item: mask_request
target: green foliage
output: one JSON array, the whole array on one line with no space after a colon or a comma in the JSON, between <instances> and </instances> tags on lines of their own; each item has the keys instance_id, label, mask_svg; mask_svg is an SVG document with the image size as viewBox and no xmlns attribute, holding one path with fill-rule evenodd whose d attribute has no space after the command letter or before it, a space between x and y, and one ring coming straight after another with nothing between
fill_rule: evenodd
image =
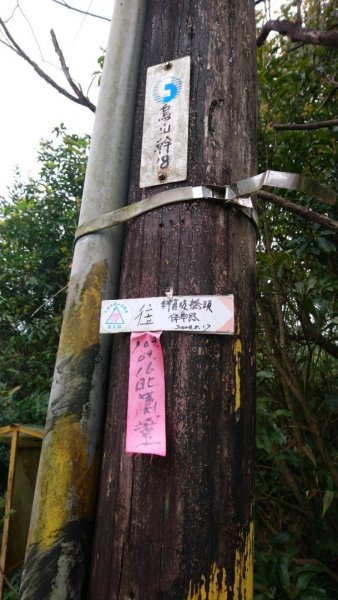
<instances>
[{"instance_id":1,"label":"green foliage","mask_svg":"<svg viewBox=\"0 0 338 600\"><path fill-rule=\"evenodd\" d=\"M70 271L74 230L77 223L87 158L88 138L69 135L62 125L55 129L53 141L42 141L38 158L40 165L40 176L25 185L17 178L8 198L0 200L0 329L1 341L0 426L11 422L44 423L57 344L65 299L65 292Z\"/></svg>"},{"instance_id":2,"label":"green foliage","mask_svg":"<svg viewBox=\"0 0 338 600\"><path fill-rule=\"evenodd\" d=\"M258 558L260 567L256 576L255 585L256 589L255 600L280 599L315 600L332 598L335 596L329 596L325 588L317 584L315 580L323 576L325 582L325 570L322 566L318 566L311 564L305 564L294 567L293 562L297 553L297 549L293 544L293 538L287 533L282 533L271 538L271 552L267 553L258 554Z\"/></svg>"},{"instance_id":3,"label":"green foliage","mask_svg":"<svg viewBox=\"0 0 338 600\"><path fill-rule=\"evenodd\" d=\"M17 178L8 198L0 200L0 330L1 342L0 419L0 426L15 422L37 424L44 424L65 300L66 288L70 273L74 232L77 223L86 166L89 138L68 134L62 125L54 130L54 140L42 141L38 158L40 165L40 176L25 185ZM5 585L4 600L17 598L21 574L18 570L10 579L11 589ZM5 490L8 448L0 446L0 490ZM0 517L4 520L4 500L0 504Z\"/></svg>"},{"instance_id":4,"label":"green foliage","mask_svg":"<svg viewBox=\"0 0 338 600\"><path fill-rule=\"evenodd\" d=\"M95 80L97 84L99 87L101 83L101 82L103 67L104 62L106 54L106 50L102 48L101 49L102 54L99 56L97 60L98 68L92 75L93 75L92 84Z\"/></svg>"},{"instance_id":5,"label":"green foliage","mask_svg":"<svg viewBox=\"0 0 338 600\"><path fill-rule=\"evenodd\" d=\"M337 597L338 538L337 509L338 470L337 457L338 383L336 375L338 351L337 307L338 287L337 274L338 260L336 235L322 226L309 222L259 200L261 235L258 246L257 434L256 531L256 546L255 599L332 599ZM337 128L295 131L276 131L273 123L300 123L332 119L337 113L337 56L334 50L294 43L277 35L259 50L258 65L260 104L259 171L267 168L309 174L320 183L337 190ZM328 30L336 21L334 2L303 1L304 26ZM296 193L284 193L285 198L337 219L336 208L329 208L312 199ZM283 7L284 18L294 18L295 2Z\"/></svg>"},{"instance_id":6,"label":"green foliage","mask_svg":"<svg viewBox=\"0 0 338 600\"><path fill-rule=\"evenodd\" d=\"M20 583L21 579L22 569L17 570L15 573L9 580L12 587L12 589L9 589L6 585L4 591L3 600L16 600L19 596L19 591Z\"/></svg>"}]
</instances>

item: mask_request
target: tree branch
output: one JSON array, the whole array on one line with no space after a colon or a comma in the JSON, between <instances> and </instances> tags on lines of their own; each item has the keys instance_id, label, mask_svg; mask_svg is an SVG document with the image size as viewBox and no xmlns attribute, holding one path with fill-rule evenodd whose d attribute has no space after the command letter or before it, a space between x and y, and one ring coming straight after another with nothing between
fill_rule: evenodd
<instances>
[{"instance_id":1,"label":"tree branch","mask_svg":"<svg viewBox=\"0 0 338 600\"><path fill-rule=\"evenodd\" d=\"M265 239L266 251L269 258L269 268L271 276L271 280L273 289L273 295L274 311L277 319L279 335L279 344L280 350L282 355L286 356L285 349L285 343L286 339L285 330L285 324L283 316L282 300L281 299L276 279L275 264L269 232L266 221L266 218L263 218L263 228ZM289 366L287 363L286 365L287 369ZM288 369L290 372L291 374L291 369Z\"/></svg>"},{"instance_id":2,"label":"tree branch","mask_svg":"<svg viewBox=\"0 0 338 600\"><path fill-rule=\"evenodd\" d=\"M63 0L51 0L54 2L62 6L80 13L110 22L110 18L99 15L83 10L74 7L69 5Z\"/></svg>"},{"instance_id":3,"label":"tree branch","mask_svg":"<svg viewBox=\"0 0 338 600\"><path fill-rule=\"evenodd\" d=\"M335 485L338 486L338 471L334 462L328 452L326 448L317 424L317 421L309 406L306 399L298 385L297 381L290 377L280 360L265 349L263 349L263 353L268 359L280 377L284 379L285 383L296 397L303 410L305 418L307 422L315 443L324 463L332 476Z\"/></svg>"},{"instance_id":4,"label":"tree branch","mask_svg":"<svg viewBox=\"0 0 338 600\"><path fill-rule=\"evenodd\" d=\"M19 593L17 591L13 586L5 574L5 573L2 567L0 565L0 571L5 583L12 592L16 597L19 597Z\"/></svg>"},{"instance_id":5,"label":"tree branch","mask_svg":"<svg viewBox=\"0 0 338 600\"><path fill-rule=\"evenodd\" d=\"M7 23L9 21L13 18L16 11L18 9L22 12L21 8L19 4L19 1L17 0L16 3L15 7L13 9L11 16L7 18L5 22Z\"/></svg>"},{"instance_id":6,"label":"tree branch","mask_svg":"<svg viewBox=\"0 0 338 600\"><path fill-rule=\"evenodd\" d=\"M297 8L296 23L299 25L303 24L302 23L302 19L301 8L302 0L297 0L296 5L297 3Z\"/></svg>"},{"instance_id":7,"label":"tree branch","mask_svg":"<svg viewBox=\"0 0 338 600\"><path fill-rule=\"evenodd\" d=\"M15 41L2 19L0 17L0 26L3 30L7 38L11 44L10 48L14 51L22 58L31 65L38 75L61 94L74 102L82 105L88 107L91 111L95 112L95 107L89 100L89 99L82 95L82 98L77 97L72 95L65 89L59 85L29 57Z\"/></svg>"},{"instance_id":8,"label":"tree branch","mask_svg":"<svg viewBox=\"0 0 338 600\"><path fill-rule=\"evenodd\" d=\"M301 217L313 222L318 223L326 227L335 231L338 231L338 221L335 220L320 213L318 213L302 206L296 204L290 201L275 194L268 192L264 191L257 192L258 199L259 198L265 201L270 202Z\"/></svg>"},{"instance_id":9,"label":"tree branch","mask_svg":"<svg viewBox=\"0 0 338 600\"><path fill-rule=\"evenodd\" d=\"M86 96L85 97L80 86L76 84L70 75L69 69L66 64L65 59L57 40L55 33L52 28L50 32L51 34L52 40L56 54L57 54L61 65L62 70L70 86L80 100L94 112L95 112L95 107Z\"/></svg>"},{"instance_id":10,"label":"tree branch","mask_svg":"<svg viewBox=\"0 0 338 600\"><path fill-rule=\"evenodd\" d=\"M309 314L304 309L299 316L304 334L307 339L313 342L320 347L326 352L336 358L338 358L338 346L332 341L324 336L318 329L311 321Z\"/></svg>"},{"instance_id":11,"label":"tree branch","mask_svg":"<svg viewBox=\"0 0 338 600\"><path fill-rule=\"evenodd\" d=\"M302 123L274 123L272 127L276 130L312 130L317 129L328 128L338 126L338 119L332 119L330 120L326 120L314 122Z\"/></svg>"},{"instance_id":12,"label":"tree branch","mask_svg":"<svg viewBox=\"0 0 338 600\"><path fill-rule=\"evenodd\" d=\"M293 22L286 20L270 20L265 23L257 39L257 46L261 46L266 40L271 31L275 31L281 35L286 36L293 42L301 42L333 48L338 48L338 31L332 30L315 30L301 27L299 22Z\"/></svg>"}]
</instances>

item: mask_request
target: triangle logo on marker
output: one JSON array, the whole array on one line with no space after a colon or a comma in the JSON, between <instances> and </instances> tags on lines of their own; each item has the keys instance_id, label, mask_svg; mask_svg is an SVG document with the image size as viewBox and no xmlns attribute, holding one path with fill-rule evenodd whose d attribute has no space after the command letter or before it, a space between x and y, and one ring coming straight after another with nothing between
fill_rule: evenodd
<instances>
[{"instance_id":1,"label":"triangle logo on marker","mask_svg":"<svg viewBox=\"0 0 338 600\"><path fill-rule=\"evenodd\" d=\"M116 306L115 306L113 311L110 315L108 319L106 321L106 325L111 324L118 324L123 325L126 323L125 322L118 307Z\"/></svg>"}]
</instances>

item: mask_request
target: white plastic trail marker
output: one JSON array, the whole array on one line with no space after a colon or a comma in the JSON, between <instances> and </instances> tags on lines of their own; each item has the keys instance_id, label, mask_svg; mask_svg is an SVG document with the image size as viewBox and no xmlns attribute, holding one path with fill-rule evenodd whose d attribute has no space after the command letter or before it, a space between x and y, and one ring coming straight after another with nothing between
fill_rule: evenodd
<instances>
[{"instance_id":1,"label":"white plastic trail marker","mask_svg":"<svg viewBox=\"0 0 338 600\"><path fill-rule=\"evenodd\" d=\"M100 329L100 333L140 332L145 331L182 331L193 333L234 334L234 295L218 296L204 296L173 296L172 298L164 297L108 300L102 302Z\"/></svg>"}]
</instances>

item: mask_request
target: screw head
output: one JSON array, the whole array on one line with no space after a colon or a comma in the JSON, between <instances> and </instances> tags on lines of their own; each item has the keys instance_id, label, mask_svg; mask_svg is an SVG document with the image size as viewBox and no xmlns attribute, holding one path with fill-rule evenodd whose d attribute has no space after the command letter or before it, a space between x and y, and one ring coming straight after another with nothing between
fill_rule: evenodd
<instances>
[{"instance_id":1,"label":"screw head","mask_svg":"<svg viewBox=\"0 0 338 600\"><path fill-rule=\"evenodd\" d=\"M166 179L166 177L165 173L161 172L158 175L158 179L162 181Z\"/></svg>"},{"instance_id":2,"label":"screw head","mask_svg":"<svg viewBox=\"0 0 338 600\"><path fill-rule=\"evenodd\" d=\"M165 69L168 70L172 68L172 63L170 62L166 62L164 66Z\"/></svg>"}]
</instances>

